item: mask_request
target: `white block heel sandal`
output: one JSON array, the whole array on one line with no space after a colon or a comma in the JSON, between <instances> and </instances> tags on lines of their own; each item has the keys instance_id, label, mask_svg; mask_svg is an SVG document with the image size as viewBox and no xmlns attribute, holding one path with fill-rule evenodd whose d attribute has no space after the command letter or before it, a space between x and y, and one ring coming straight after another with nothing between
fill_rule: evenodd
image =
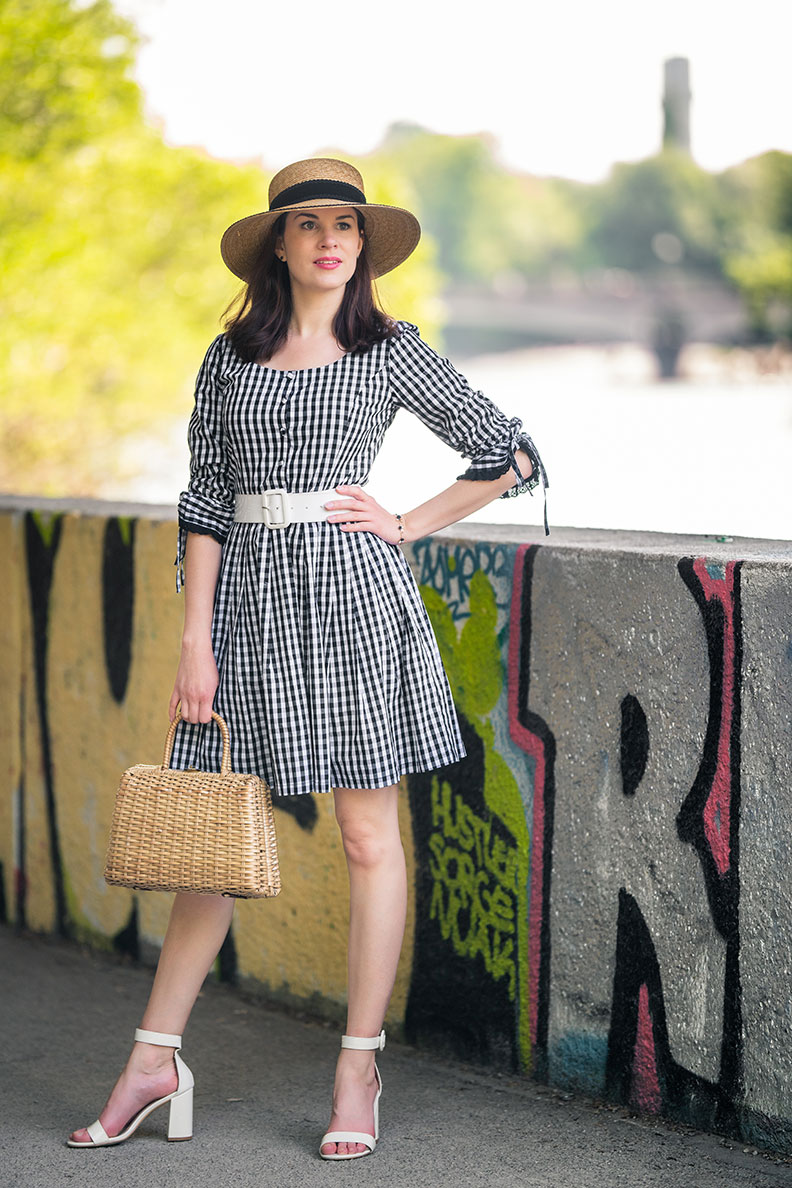
<instances>
[{"instance_id":1,"label":"white block heel sandal","mask_svg":"<svg viewBox=\"0 0 792 1188\"><path fill-rule=\"evenodd\" d=\"M348 1160L362 1157L373 1152L379 1137L379 1100L382 1093L382 1079L375 1061L374 1068L377 1090L373 1105L374 1127L374 1135L363 1132L329 1131L321 1138L319 1154L324 1160ZM377 1037L364 1038L342 1035L341 1048L363 1050L383 1050L385 1045L385 1033L384 1028ZM361 1152L324 1154L321 1148L328 1143L347 1143L364 1144L367 1149Z\"/></svg>"},{"instance_id":2,"label":"white block heel sandal","mask_svg":"<svg viewBox=\"0 0 792 1188\"><path fill-rule=\"evenodd\" d=\"M92 1141L88 1142L67 1141L67 1146L80 1148L101 1147L122 1143L130 1137L149 1114L166 1103L170 1103L168 1141L180 1141L192 1138L193 1102L194 1079L190 1070L179 1055L182 1042L182 1036L149 1031L138 1028L135 1032L135 1040L155 1045L175 1048L174 1058L178 1076L177 1088L171 1093L146 1105L129 1121L123 1131L115 1136L108 1136L100 1122L96 1121L86 1128Z\"/></svg>"}]
</instances>

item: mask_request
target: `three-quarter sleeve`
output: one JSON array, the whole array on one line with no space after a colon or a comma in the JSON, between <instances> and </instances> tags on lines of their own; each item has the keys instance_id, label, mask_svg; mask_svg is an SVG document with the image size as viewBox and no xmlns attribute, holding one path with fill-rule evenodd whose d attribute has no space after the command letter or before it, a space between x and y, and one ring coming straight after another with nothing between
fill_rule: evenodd
<instances>
[{"instance_id":1,"label":"three-quarter sleeve","mask_svg":"<svg viewBox=\"0 0 792 1188\"><path fill-rule=\"evenodd\" d=\"M472 462L458 478L468 480L493 480L513 470L515 483L502 494L501 498L513 497L525 491L533 492L541 480L545 496L545 531L549 534L546 506L547 474L536 447L517 417L508 418L484 393L473 390L467 381L447 359L442 358L421 339L418 328L403 321L399 337L392 340L389 355L389 372L391 388L396 404L412 412L445 443ZM532 472L524 479L514 455L519 448L531 459Z\"/></svg>"},{"instance_id":2,"label":"three-quarter sleeve","mask_svg":"<svg viewBox=\"0 0 792 1188\"><path fill-rule=\"evenodd\" d=\"M229 479L228 462L222 423L221 379L224 354L224 335L219 335L209 347L198 374L195 389L195 402L188 428L188 441L190 452L190 477L187 490L181 493L178 505L179 532L176 563L178 591L184 583L183 565L188 532L210 535L223 544L233 523L234 493Z\"/></svg>"}]
</instances>

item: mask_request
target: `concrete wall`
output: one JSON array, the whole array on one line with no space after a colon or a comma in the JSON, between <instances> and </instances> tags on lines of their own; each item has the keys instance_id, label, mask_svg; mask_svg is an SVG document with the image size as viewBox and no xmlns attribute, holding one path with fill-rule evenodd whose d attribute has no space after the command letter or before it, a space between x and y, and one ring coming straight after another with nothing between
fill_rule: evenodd
<instances>
[{"instance_id":1,"label":"concrete wall","mask_svg":"<svg viewBox=\"0 0 792 1188\"><path fill-rule=\"evenodd\" d=\"M492 1065L791 1152L792 1088L789 1075L790 993L790 669L792 665L791 544L556 530L548 540L515 529L461 525L411 546L410 557L439 641L465 734L468 758L438 773L405 777L402 816L412 893L409 928L389 1023L414 1043ZM102 878L105 839L120 772L133 762L159 760L178 645L182 605L173 591L174 524L167 510L94 504L72 509L6 499L0 511L0 628L3 789L0 802L3 909L12 922L137 955L150 956L165 927L170 898L107 887ZM275 1000L301 1003L334 1019L342 1016L345 991L345 870L329 796L280 802L276 816L285 886L278 900L240 903L217 975L256 986Z\"/></svg>"}]
</instances>

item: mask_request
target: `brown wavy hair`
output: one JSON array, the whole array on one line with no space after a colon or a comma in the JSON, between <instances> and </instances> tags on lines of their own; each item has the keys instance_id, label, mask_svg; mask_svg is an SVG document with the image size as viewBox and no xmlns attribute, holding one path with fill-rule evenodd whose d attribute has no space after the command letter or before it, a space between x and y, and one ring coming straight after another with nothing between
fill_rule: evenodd
<instances>
[{"instance_id":1,"label":"brown wavy hair","mask_svg":"<svg viewBox=\"0 0 792 1188\"><path fill-rule=\"evenodd\" d=\"M292 313L292 296L288 270L276 256L274 250L275 239L283 233L286 217L285 213L276 222L245 289L226 310L225 332L235 351L246 362L266 361L271 358L286 340ZM379 306L375 291L373 274L367 248L364 217L358 210L357 215L360 229L363 233L363 243L354 273L347 282L341 304L333 322L333 333L340 347L350 353L365 351L375 344L396 335L398 331L396 324Z\"/></svg>"}]
</instances>

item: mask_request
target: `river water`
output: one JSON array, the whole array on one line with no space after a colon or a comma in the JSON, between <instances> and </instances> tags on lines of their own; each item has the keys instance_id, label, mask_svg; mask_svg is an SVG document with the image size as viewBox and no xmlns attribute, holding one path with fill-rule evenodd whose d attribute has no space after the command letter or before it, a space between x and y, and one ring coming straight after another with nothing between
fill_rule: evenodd
<instances>
[{"instance_id":1,"label":"river water","mask_svg":"<svg viewBox=\"0 0 792 1188\"><path fill-rule=\"evenodd\" d=\"M616 528L724 536L747 536L783 539L792 538L792 374L789 361L765 357L763 369L754 354L689 346L682 358L683 379L668 383L655 381L651 356L636 346L609 348L574 347L534 349L467 359L458 368L510 416L519 416L541 452L550 480L548 506L551 526ZM409 413L399 411L372 470L368 488L386 508L407 511L450 484L466 464ZM132 453L136 462L127 481L115 480L103 493L108 497L159 503L175 502L186 478L188 460L181 423L156 442L137 443ZM538 493L493 502L469 518L479 522L542 524L542 501Z\"/></svg>"}]
</instances>

